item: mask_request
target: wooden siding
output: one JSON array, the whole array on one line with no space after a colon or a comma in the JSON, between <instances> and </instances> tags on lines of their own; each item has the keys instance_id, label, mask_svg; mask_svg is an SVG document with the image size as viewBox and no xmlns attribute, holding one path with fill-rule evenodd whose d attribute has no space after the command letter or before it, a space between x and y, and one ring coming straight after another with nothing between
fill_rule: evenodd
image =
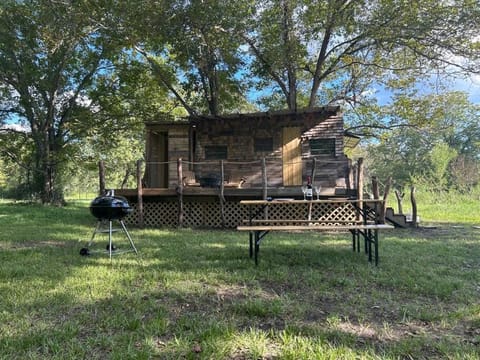
<instances>
[{"instance_id":1,"label":"wooden siding","mask_svg":"<svg viewBox=\"0 0 480 360\"><path fill-rule=\"evenodd\" d=\"M282 132L283 144L282 151L283 155L283 182L284 186L302 185L302 172L301 149L301 131L300 127L285 127Z\"/></svg>"},{"instance_id":2,"label":"wooden siding","mask_svg":"<svg viewBox=\"0 0 480 360\"><path fill-rule=\"evenodd\" d=\"M268 185L279 187L303 183L312 170L310 161L312 157L308 139L335 139L335 156L320 156L322 166L316 169L314 182L326 187L345 187L345 172L348 167L348 160L343 151L343 119L337 108L328 107L295 113L287 112L230 115L225 117L200 117L192 118L182 124L174 123L167 124L153 123L147 124L147 131L166 131L168 135L168 187L174 189L178 184L176 169L176 162L179 157L188 163L183 168L191 172L192 178L197 179L213 175L218 177L220 173L220 161L205 161L205 146L227 146L228 158L223 162L226 178L230 184L239 184L246 180L242 187L258 187L262 185L262 181L260 160L265 158L268 170ZM283 159L284 151L288 151L284 148L283 129L294 129L300 129L294 142L300 150L300 155L296 154L295 159L300 158L304 164L300 169L285 168L284 164L289 163ZM272 151L255 151L255 139L270 139L273 146ZM147 155L153 146L147 142Z\"/></svg>"}]
</instances>

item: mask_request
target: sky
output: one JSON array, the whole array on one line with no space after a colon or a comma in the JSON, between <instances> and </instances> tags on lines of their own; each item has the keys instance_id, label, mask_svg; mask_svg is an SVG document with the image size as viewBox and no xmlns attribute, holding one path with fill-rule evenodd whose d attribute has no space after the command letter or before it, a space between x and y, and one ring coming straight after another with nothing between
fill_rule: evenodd
<instances>
[{"instance_id":1,"label":"sky","mask_svg":"<svg viewBox=\"0 0 480 360\"><path fill-rule=\"evenodd\" d=\"M459 90L464 91L469 94L469 100L473 103L480 104L480 75L475 75L477 76L473 76L469 79L463 80L460 79L455 82L453 86L454 88Z\"/></svg>"},{"instance_id":2,"label":"sky","mask_svg":"<svg viewBox=\"0 0 480 360\"><path fill-rule=\"evenodd\" d=\"M469 99L472 103L480 105L480 75L473 75L468 78L459 78L452 80L450 84L449 91L461 91L467 93ZM374 86L374 95L377 99L380 105L385 105L389 103L391 99L391 93L383 88L379 86ZM430 94L435 90L430 87L420 85L419 83L418 88L419 92L425 94Z\"/></svg>"}]
</instances>

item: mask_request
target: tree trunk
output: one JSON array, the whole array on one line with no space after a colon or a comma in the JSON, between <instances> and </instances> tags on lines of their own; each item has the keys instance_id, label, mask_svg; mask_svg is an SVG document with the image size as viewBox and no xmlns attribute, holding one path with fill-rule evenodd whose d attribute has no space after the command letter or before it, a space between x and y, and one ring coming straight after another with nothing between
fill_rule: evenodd
<instances>
[{"instance_id":1,"label":"tree trunk","mask_svg":"<svg viewBox=\"0 0 480 360\"><path fill-rule=\"evenodd\" d=\"M412 186L411 189L411 195L410 193L412 208L412 223L411 223L414 228L418 227L417 218L417 205L415 195L415 190L416 190L414 186Z\"/></svg>"},{"instance_id":2,"label":"tree trunk","mask_svg":"<svg viewBox=\"0 0 480 360\"><path fill-rule=\"evenodd\" d=\"M402 201L404 197L405 193L400 192L402 191L396 190L395 189L396 200L397 198L398 210L398 214L403 214L403 210Z\"/></svg>"},{"instance_id":3,"label":"tree trunk","mask_svg":"<svg viewBox=\"0 0 480 360\"><path fill-rule=\"evenodd\" d=\"M54 137L50 135L48 130L45 130L34 135L35 143L35 162L36 168L33 187L33 191L39 198L42 204L64 205L65 203L58 162L55 159L55 150L56 146Z\"/></svg>"},{"instance_id":4,"label":"tree trunk","mask_svg":"<svg viewBox=\"0 0 480 360\"><path fill-rule=\"evenodd\" d=\"M283 0L282 5L282 10L283 14L282 18L284 51L285 55L285 67L287 71L288 85L287 104L289 109L296 111L297 105L296 99L297 95L296 91L297 85L295 47L293 43L293 18L292 20L293 14L292 7L289 0Z\"/></svg>"}]
</instances>

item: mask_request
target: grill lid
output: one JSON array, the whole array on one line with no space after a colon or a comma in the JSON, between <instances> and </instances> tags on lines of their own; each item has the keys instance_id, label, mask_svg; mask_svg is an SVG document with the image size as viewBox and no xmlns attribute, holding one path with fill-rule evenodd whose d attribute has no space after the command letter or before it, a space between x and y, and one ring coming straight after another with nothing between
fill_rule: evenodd
<instances>
[{"instance_id":1,"label":"grill lid","mask_svg":"<svg viewBox=\"0 0 480 360\"><path fill-rule=\"evenodd\" d=\"M133 210L130 206L127 199L121 196L114 196L112 191L106 195L97 197L91 202L90 207L90 211L93 216L100 220L116 220L121 219L131 213Z\"/></svg>"}]
</instances>

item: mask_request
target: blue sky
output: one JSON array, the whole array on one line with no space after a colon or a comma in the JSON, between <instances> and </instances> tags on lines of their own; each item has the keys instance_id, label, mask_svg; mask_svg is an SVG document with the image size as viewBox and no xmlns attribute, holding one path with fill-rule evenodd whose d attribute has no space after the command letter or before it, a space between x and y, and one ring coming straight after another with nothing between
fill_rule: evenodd
<instances>
[{"instance_id":1,"label":"blue sky","mask_svg":"<svg viewBox=\"0 0 480 360\"><path fill-rule=\"evenodd\" d=\"M470 102L480 105L480 75L475 75L468 78L462 78L452 79L449 84L448 91L461 91L467 93L469 97ZM384 105L389 103L391 94L390 92L379 86L374 86L375 92L373 96L377 98L379 104ZM427 94L432 93L435 91L431 86L427 86L420 84L417 85L419 93Z\"/></svg>"},{"instance_id":2,"label":"blue sky","mask_svg":"<svg viewBox=\"0 0 480 360\"><path fill-rule=\"evenodd\" d=\"M464 80L458 80L453 84L454 89L464 91L469 94L469 100L473 103L480 104L480 76L475 76L471 78Z\"/></svg>"}]
</instances>

